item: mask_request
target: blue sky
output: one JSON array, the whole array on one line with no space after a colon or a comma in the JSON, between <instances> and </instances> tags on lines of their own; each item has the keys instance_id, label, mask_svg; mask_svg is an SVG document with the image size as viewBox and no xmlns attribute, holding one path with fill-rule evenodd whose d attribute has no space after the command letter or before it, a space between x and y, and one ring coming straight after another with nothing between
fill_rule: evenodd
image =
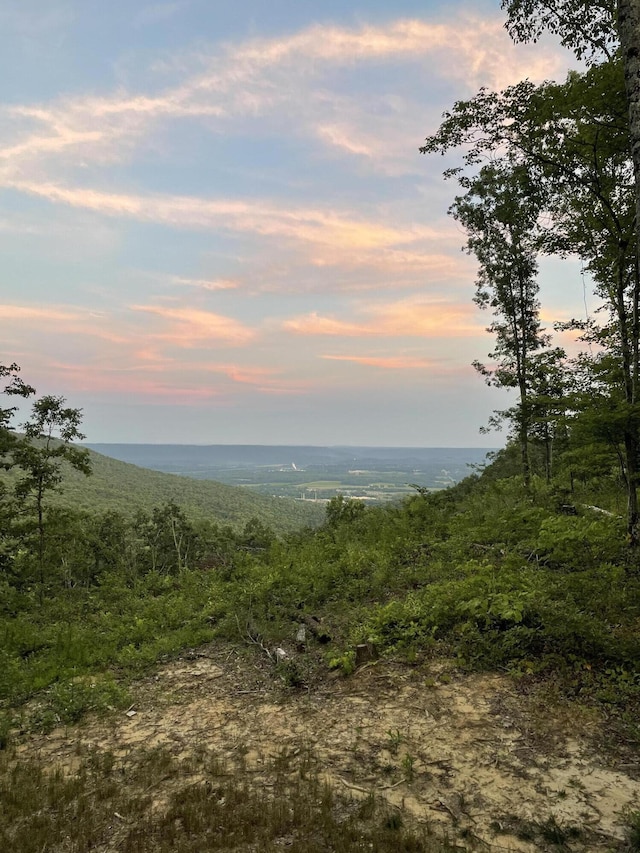
<instances>
[{"instance_id":1,"label":"blue sky","mask_svg":"<svg viewBox=\"0 0 640 853\"><path fill-rule=\"evenodd\" d=\"M479 436L478 429L506 398L485 386L469 364L491 350L488 321L473 305L473 260L460 251L465 236L446 213L456 188L440 178L447 160L420 156L418 147L448 106L484 86L499 88L522 79L564 79L571 57L550 43L515 47L505 34L498 2L311 2L307 0L122 2L6 0L0 3L0 303L3 363L17 361L38 392L61 394L84 411L84 428L90 441L458 446L498 444L500 438ZM545 320L565 319L584 311L582 281L575 263L544 265Z\"/></svg>"}]
</instances>

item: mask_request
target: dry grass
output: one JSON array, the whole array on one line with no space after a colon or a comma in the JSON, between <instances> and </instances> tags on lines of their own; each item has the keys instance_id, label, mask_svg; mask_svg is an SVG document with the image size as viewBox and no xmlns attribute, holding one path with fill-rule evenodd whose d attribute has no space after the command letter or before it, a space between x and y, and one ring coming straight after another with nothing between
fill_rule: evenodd
<instances>
[{"instance_id":1,"label":"dry grass","mask_svg":"<svg viewBox=\"0 0 640 853\"><path fill-rule=\"evenodd\" d=\"M2 849L25 853L84 853L90 851L129 853L204 853L217 850L264 851L288 850L297 853L321 851L428 851L436 853L457 848L432 836L426 826L405 828L406 815L373 796L358 798L335 792L324 782L309 756L293 758L285 754L270 763L259 775L247 769L225 767L216 756L205 751L182 759L166 749L142 750L120 758L109 752L78 755L73 771L54 769L35 759L21 760L7 752L0 754L0 811L3 815L0 839Z\"/></svg>"}]
</instances>

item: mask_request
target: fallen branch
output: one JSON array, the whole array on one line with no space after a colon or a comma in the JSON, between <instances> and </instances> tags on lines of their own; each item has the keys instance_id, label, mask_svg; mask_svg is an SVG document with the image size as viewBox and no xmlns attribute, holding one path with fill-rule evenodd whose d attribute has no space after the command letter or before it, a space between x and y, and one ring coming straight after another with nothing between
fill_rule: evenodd
<instances>
[{"instance_id":1,"label":"fallen branch","mask_svg":"<svg viewBox=\"0 0 640 853\"><path fill-rule=\"evenodd\" d=\"M339 775L338 778L347 788L361 792L369 795L373 793L394 789L407 782L406 778L402 778L397 782L389 785L368 789L349 782Z\"/></svg>"},{"instance_id":2,"label":"fallen branch","mask_svg":"<svg viewBox=\"0 0 640 853\"><path fill-rule=\"evenodd\" d=\"M277 661L271 651L263 644L261 635L259 633L252 629L248 622L243 633L237 613L236 615L236 621L240 635L244 641L261 649L267 657L271 663L275 664Z\"/></svg>"},{"instance_id":3,"label":"fallen branch","mask_svg":"<svg viewBox=\"0 0 640 853\"><path fill-rule=\"evenodd\" d=\"M600 507L593 505L583 505L583 508L605 515L608 517L617 518L623 517Z\"/></svg>"}]
</instances>

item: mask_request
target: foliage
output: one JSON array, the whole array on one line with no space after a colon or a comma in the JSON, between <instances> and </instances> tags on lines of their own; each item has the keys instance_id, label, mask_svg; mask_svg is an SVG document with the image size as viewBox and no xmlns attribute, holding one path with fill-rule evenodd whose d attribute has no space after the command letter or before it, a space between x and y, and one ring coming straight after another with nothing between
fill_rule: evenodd
<instances>
[{"instance_id":1,"label":"foliage","mask_svg":"<svg viewBox=\"0 0 640 853\"><path fill-rule=\"evenodd\" d=\"M326 521L328 526L332 528L336 528L344 524L351 524L361 517L365 509L364 504L360 501L352 499L346 499L341 495L331 499L327 505L326 512Z\"/></svg>"},{"instance_id":2,"label":"foliage","mask_svg":"<svg viewBox=\"0 0 640 853\"><path fill-rule=\"evenodd\" d=\"M629 812L626 817L627 829L627 838L629 850L633 853L640 850L640 811L636 810Z\"/></svg>"},{"instance_id":3,"label":"foliage","mask_svg":"<svg viewBox=\"0 0 640 853\"><path fill-rule=\"evenodd\" d=\"M11 528L16 512L15 498L2 476L16 467L12 453L20 444L19 438L12 430L12 421L18 407L5 405L0 408L0 569L5 568L10 562L10 552L14 544L11 533ZM20 369L16 362L9 365L0 364L0 380L7 383L0 389L0 393L12 397L21 397L26 399L35 393L35 389L19 377Z\"/></svg>"},{"instance_id":4,"label":"foliage","mask_svg":"<svg viewBox=\"0 0 640 853\"><path fill-rule=\"evenodd\" d=\"M497 93L483 90L469 100L456 103L435 134L427 138L422 153L445 152L452 148L463 148L462 163L474 169L489 158L493 165L483 167L475 178L467 175L462 167L449 169L444 175L457 176L461 186L476 195L486 182L483 176L498 171L521 169L530 177L540 204L538 221L529 224L530 250L565 257L570 254L579 257L593 278L596 295L602 302L604 319L565 323L564 328L579 329L585 342L598 347L594 355L586 352L574 364L564 363L567 379L558 385L562 396L571 384L578 393L557 409L553 387L544 382L535 392L537 407L549 398L550 412L537 414L547 449L547 467L550 471L550 421L573 409L573 421L588 413L590 386L597 386L602 399L621 413L620 428L613 442L622 459L628 497L627 534L634 543L640 542L638 496L640 445L639 399L640 379L640 278L637 265L636 175L638 167L631 158L633 129L629 122L629 70L618 55L590 67L585 73L571 72L564 84L522 82ZM568 21L583 4L569 2L557 4L524 0L507 4L514 16L512 23L521 38L525 32L537 34L536 26L575 28ZM520 416L523 465L525 472L531 423L521 424L531 412L522 402L524 385L520 388L520 408L507 411ZM478 244L476 214L482 207L472 199L471 209L463 198L463 223L470 234L470 247ZM531 30L522 14L525 7L540 16ZM513 229L522 216L514 210L506 219ZM481 252L478 256L483 276L487 267ZM571 431L572 420L564 420L564 429ZM493 287L500 277L490 274ZM610 370L600 370L604 362ZM497 270L509 268L503 263Z\"/></svg>"},{"instance_id":5,"label":"foliage","mask_svg":"<svg viewBox=\"0 0 640 853\"><path fill-rule=\"evenodd\" d=\"M381 653L401 654L411 659L440 652L457 657L460 667L509 669L518 673L575 670L594 696L617 696L621 704L638 701L633 673L640 654L638 640L640 578L635 561L618 534L621 520L586 508L568 516L554 494L536 479L534 497L525 495L517 479L494 479L491 470L446 492L414 496L399 506L358 510L354 518L331 519L324 527L277 540L255 524L239 534L193 525L176 505L161 506L153 516L128 522L123 516L62 516L57 523L76 534L48 540L47 594L40 603L36 587L20 580L21 556L15 578L5 578L0 634L0 699L7 708L34 696L76 695L78 678L90 678L116 667L121 676L142 670L164 656L219 636L239 640L237 618L252 620L272 647L293 639L302 613L324 619L334 640L324 659L347 674L354 669L353 646L361 642L374 643ZM179 564L171 524L180 521L182 535L192 537L187 558ZM154 520L167 535L166 540L149 539L149 524ZM602 673L597 683L588 673ZM585 492L584 503L595 499Z\"/></svg>"},{"instance_id":6,"label":"foliage","mask_svg":"<svg viewBox=\"0 0 640 853\"><path fill-rule=\"evenodd\" d=\"M508 17L506 26L514 40L522 42L537 41L544 31L548 31L555 35L559 36L563 45L573 50L578 58L592 61L604 54L609 56L615 52L618 40L616 29L616 18L617 8L614 0L598 0L587 2L579 0L509 0L503 0L501 6L507 11Z\"/></svg>"},{"instance_id":7,"label":"foliage","mask_svg":"<svg viewBox=\"0 0 640 853\"><path fill-rule=\"evenodd\" d=\"M180 651L220 637L238 642L241 624L266 652L283 644L292 654L273 671L290 690L309 682L311 667L328 665L347 675L356 668L355 644L368 643L380 653L400 655L411 661L440 652L456 659L460 668L504 668L517 675L562 676L567 690L619 710L620 718L631 718L640 701L640 640L640 565L621 535L623 524L617 513L622 484L615 453L603 452L598 468L578 467L579 453L601 440L599 429L582 420L557 452L556 473L549 484L544 455L532 453L531 488L527 493L517 475L517 449L507 447L484 471L441 493L420 490L402 503L373 507L340 496L327 504L325 525L279 536L259 517L250 517L236 530L211 516L201 520L173 498L144 510L99 512L42 503L43 541L23 537L5 540L7 558L0 583L0 740L6 743L14 714L22 714L22 726L44 729L58 722L72 723L85 712L125 703L127 678ZM301 664L292 647L301 625L324 625L304 641L322 647ZM30 712L18 711L28 699Z\"/></svg>"}]
</instances>

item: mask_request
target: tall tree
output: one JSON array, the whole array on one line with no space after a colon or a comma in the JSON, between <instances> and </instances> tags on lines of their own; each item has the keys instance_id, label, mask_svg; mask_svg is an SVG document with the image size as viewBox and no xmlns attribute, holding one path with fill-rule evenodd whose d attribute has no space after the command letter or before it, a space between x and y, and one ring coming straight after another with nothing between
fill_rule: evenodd
<instances>
[{"instance_id":1,"label":"tall tree","mask_svg":"<svg viewBox=\"0 0 640 853\"><path fill-rule=\"evenodd\" d=\"M617 18L621 7L635 4L636 0L564 0L502 0L501 6L507 13L506 27L515 42L536 42L545 30L559 37L563 45L574 52L578 58L590 62L599 61L602 57L611 58L616 52L619 42Z\"/></svg>"},{"instance_id":2,"label":"tall tree","mask_svg":"<svg viewBox=\"0 0 640 853\"><path fill-rule=\"evenodd\" d=\"M566 437L566 414L569 403L568 396L567 356L565 351L558 346L538 352L531 360L530 371L530 379L532 390L530 401L531 418L530 435L542 446L544 453L544 470L547 483L551 482L553 466L554 445L558 437L562 436Z\"/></svg>"},{"instance_id":3,"label":"tall tree","mask_svg":"<svg viewBox=\"0 0 640 853\"><path fill-rule=\"evenodd\" d=\"M496 338L495 350L488 356L497 363L492 368L476 362L474 366L495 386L518 388L519 404L513 412L520 448L522 473L526 489L530 484L529 435L532 421L531 392L531 362L533 354L548 342L540 326L536 259L539 236L538 221L544 201L540 187L523 165L495 164L483 167L476 178L461 180L467 192L455 200L450 212L464 225L468 234L467 249L476 256L479 264L475 301L481 308L491 310L494 319L488 329Z\"/></svg>"}]
</instances>

